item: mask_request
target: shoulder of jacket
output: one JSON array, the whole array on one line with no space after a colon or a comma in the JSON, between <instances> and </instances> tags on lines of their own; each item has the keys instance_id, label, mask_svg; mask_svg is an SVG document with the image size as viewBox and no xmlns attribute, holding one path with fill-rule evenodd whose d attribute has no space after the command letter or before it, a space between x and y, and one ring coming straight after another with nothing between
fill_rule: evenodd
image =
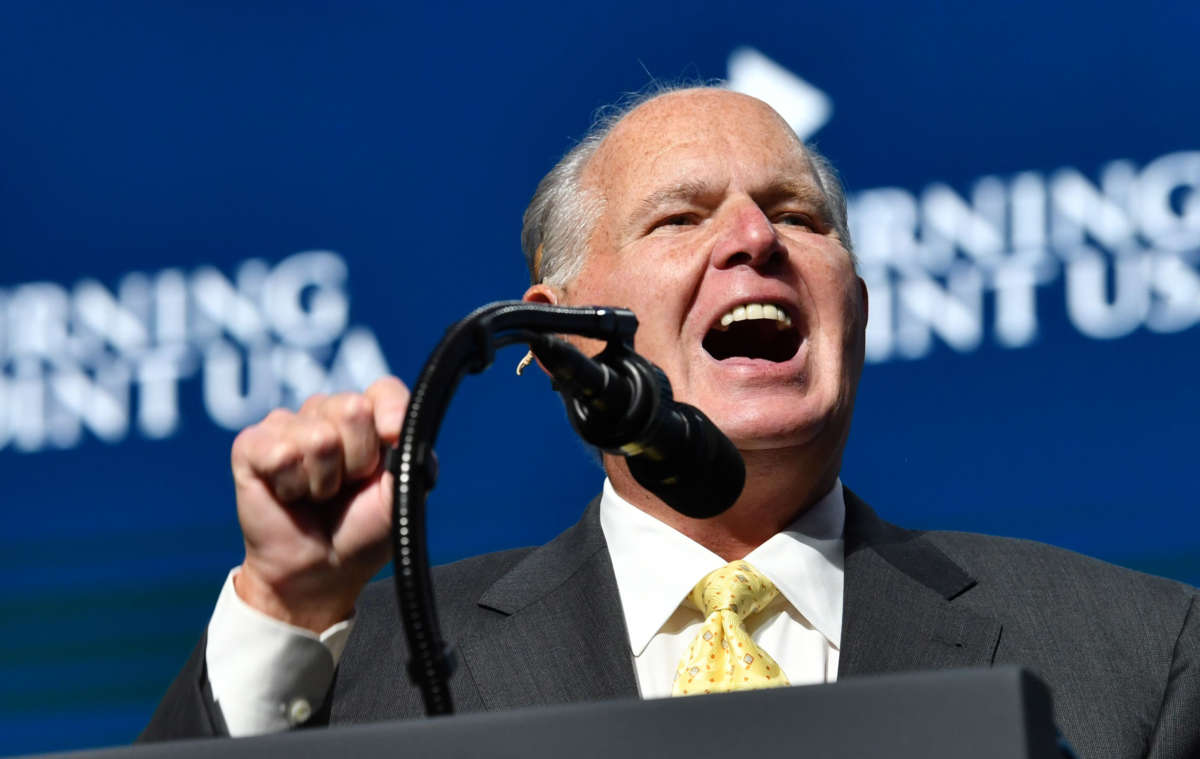
<instances>
[{"instance_id":1,"label":"shoulder of jacket","mask_svg":"<svg viewBox=\"0 0 1200 759\"><path fill-rule=\"evenodd\" d=\"M1071 586L1080 592L1093 591L1111 596L1132 593L1161 602L1190 603L1197 595L1197 589L1183 583L1121 566L1067 549L1031 540L951 531L922 531L920 535L981 581L1006 582L1032 587L1046 584L1060 590Z\"/></svg>"}]
</instances>

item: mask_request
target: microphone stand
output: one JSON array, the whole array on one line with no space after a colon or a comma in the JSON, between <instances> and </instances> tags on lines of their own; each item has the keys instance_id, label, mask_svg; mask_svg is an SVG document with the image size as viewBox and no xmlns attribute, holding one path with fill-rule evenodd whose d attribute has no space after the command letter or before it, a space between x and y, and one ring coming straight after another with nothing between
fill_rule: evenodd
<instances>
[{"instance_id":1,"label":"microphone stand","mask_svg":"<svg viewBox=\"0 0 1200 759\"><path fill-rule=\"evenodd\" d=\"M420 689L429 717L454 712L448 682L452 667L452 655L442 638L434 605L426 538L426 497L438 478L433 446L446 411L459 382L466 373L480 373L490 366L497 348L519 342L539 342L543 333L567 333L609 341L605 350L633 353L633 337L638 325L636 316L627 309L603 307L569 307L510 301L485 305L450 327L425 364L413 388L397 446L387 451L384 465L394 476L393 533L395 590L410 652L408 672Z\"/></svg>"}]
</instances>

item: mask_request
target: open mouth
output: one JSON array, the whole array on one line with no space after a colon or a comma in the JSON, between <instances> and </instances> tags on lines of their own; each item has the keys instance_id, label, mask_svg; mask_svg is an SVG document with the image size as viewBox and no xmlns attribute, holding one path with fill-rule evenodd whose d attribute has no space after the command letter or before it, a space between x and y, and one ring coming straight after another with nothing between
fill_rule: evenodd
<instances>
[{"instance_id":1,"label":"open mouth","mask_svg":"<svg viewBox=\"0 0 1200 759\"><path fill-rule=\"evenodd\" d=\"M784 362L796 355L801 343L800 331L796 328L790 315L780 305L765 303L752 303L738 306L728 312L708 331L702 343L705 350L718 361L734 358L763 359L774 362Z\"/></svg>"}]
</instances>

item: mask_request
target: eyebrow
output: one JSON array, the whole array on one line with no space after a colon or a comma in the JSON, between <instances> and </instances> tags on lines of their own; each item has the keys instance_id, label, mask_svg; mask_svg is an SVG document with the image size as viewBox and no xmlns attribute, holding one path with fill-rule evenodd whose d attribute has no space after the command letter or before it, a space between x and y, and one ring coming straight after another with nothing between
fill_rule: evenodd
<instances>
[{"instance_id":1,"label":"eyebrow","mask_svg":"<svg viewBox=\"0 0 1200 759\"><path fill-rule=\"evenodd\" d=\"M813 206L825 214L829 213L828 197L822 188L814 182L808 181L794 181L789 180L775 183L763 190L752 195L756 202L762 205L770 205L784 200L795 199Z\"/></svg>"},{"instance_id":2,"label":"eyebrow","mask_svg":"<svg viewBox=\"0 0 1200 759\"><path fill-rule=\"evenodd\" d=\"M720 190L705 182L694 180L684 180L655 191L637 202L634 211L634 218L639 218L652 213L664 206L678 201L693 201L720 194ZM794 199L810 204L824 214L829 214L828 199L822 188L810 181L782 180L771 184L764 189L753 192L751 196L759 205L769 205L789 199Z\"/></svg>"},{"instance_id":3,"label":"eyebrow","mask_svg":"<svg viewBox=\"0 0 1200 759\"><path fill-rule=\"evenodd\" d=\"M716 189L704 182L693 180L684 180L655 191L638 201L633 212L636 218L653 212L663 206L680 201L689 201L717 194Z\"/></svg>"}]
</instances>

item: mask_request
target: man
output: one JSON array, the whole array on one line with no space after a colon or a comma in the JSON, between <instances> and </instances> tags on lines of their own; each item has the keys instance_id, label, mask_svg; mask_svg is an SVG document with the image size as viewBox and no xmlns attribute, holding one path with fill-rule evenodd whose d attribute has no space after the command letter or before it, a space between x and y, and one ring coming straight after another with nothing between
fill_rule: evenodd
<instances>
[{"instance_id":1,"label":"man","mask_svg":"<svg viewBox=\"0 0 1200 759\"><path fill-rule=\"evenodd\" d=\"M638 349L667 372L678 399L701 407L743 452L747 487L731 510L711 520L692 520L673 511L633 481L622 458L607 456L604 495L579 524L545 547L479 557L442 568L436 575L443 627L462 659L451 685L460 711L621 696L652 697L753 685L800 684L885 671L1014 663L1034 669L1054 690L1057 722L1083 756L1188 756L1200 753L1200 630L1194 590L1035 544L958 534L909 532L884 523L837 479L863 360L868 298L850 252L841 188L824 160L806 150L779 116L760 100L704 87L653 97L588 137L543 180L526 215L524 242L534 281L524 298L542 303L625 305L639 315ZM206 639L161 705L146 735L247 734L318 721L351 722L421 715L421 705L403 670L404 645L388 587L363 588L388 557L390 475L380 473L380 446L396 439L408 393L398 381L386 378L359 395L312 398L295 414L278 410L237 437L232 460L247 557L222 594ZM717 575L771 590L753 601L755 613L708 604ZM754 650L709 674L689 662L717 639Z\"/></svg>"}]
</instances>

